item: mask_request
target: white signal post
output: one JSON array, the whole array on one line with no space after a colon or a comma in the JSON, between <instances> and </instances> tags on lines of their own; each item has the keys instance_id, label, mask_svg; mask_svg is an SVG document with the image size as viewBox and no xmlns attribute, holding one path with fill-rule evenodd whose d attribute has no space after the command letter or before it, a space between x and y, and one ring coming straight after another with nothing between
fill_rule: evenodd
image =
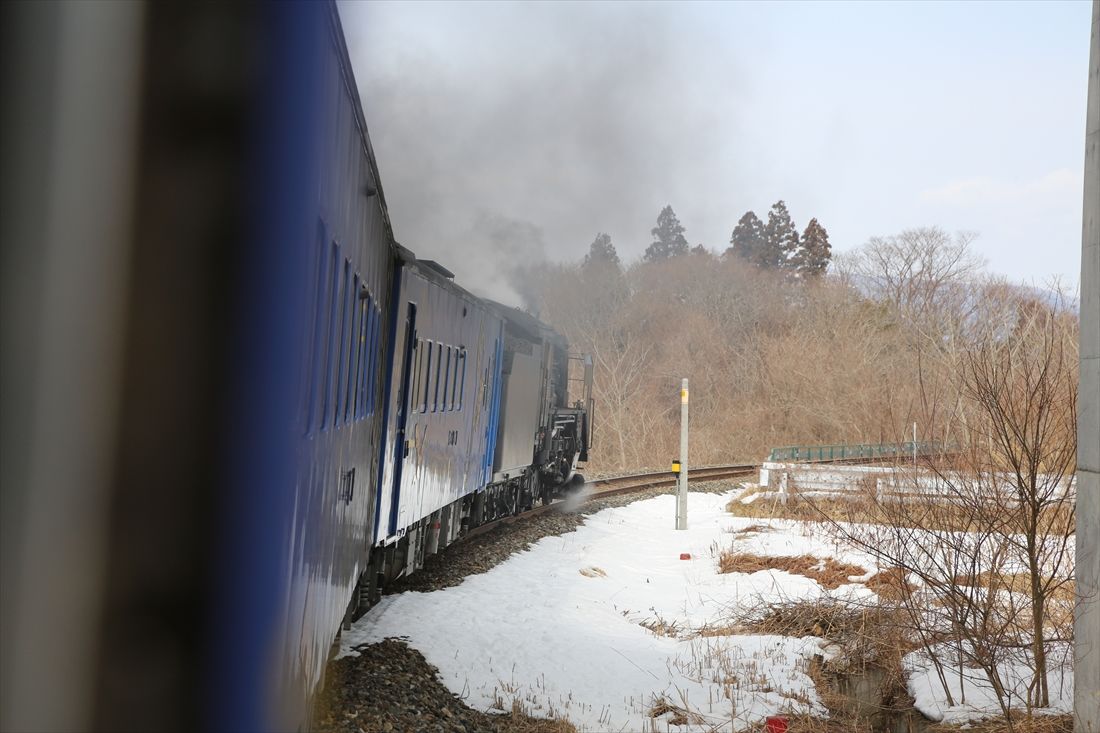
<instances>
[{"instance_id":1,"label":"white signal post","mask_svg":"<svg viewBox=\"0 0 1100 733\"><path fill-rule=\"evenodd\" d=\"M676 525L676 530L687 530L687 494L688 472L688 429L689 399L688 378L683 378L681 389L681 421L680 454L678 482Z\"/></svg>"}]
</instances>

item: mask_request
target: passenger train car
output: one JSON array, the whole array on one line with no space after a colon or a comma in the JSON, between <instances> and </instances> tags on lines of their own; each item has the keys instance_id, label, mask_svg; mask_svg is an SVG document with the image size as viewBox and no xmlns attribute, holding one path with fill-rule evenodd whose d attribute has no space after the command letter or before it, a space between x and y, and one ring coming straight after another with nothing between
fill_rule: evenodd
<instances>
[{"instance_id":1,"label":"passenger train car","mask_svg":"<svg viewBox=\"0 0 1100 733\"><path fill-rule=\"evenodd\" d=\"M530 315L467 292L443 265L422 259L396 242L334 2L178 4L90 3L4 5L3 208L3 414L0 728L26 730L133 729L302 730L338 631L376 599L385 586L478 524L545 502L577 482L591 442L592 370L554 331Z\"/></svg>"},{"instance_id":2,"label":"passenger train car","mask_svg":"<svg viewBox=\"0 0 1100 733\"><path fill-rule=\"evenodd\" d=\"M536 500L547 502L574 479L578 461L586 461L590 435L592 368L587 358L577 368L578 405L568 402L569 355L565 341L527 313L476 297L453 282L453 273L434 261L417 260L401 247L395 281L393 347L385 410L386 444L383 451L373 537L376 547L365 588L368 598L376 597L379 583L420 567L424 558L453 541L466 528L532 507Z\"/></svg>"}]
</instances>

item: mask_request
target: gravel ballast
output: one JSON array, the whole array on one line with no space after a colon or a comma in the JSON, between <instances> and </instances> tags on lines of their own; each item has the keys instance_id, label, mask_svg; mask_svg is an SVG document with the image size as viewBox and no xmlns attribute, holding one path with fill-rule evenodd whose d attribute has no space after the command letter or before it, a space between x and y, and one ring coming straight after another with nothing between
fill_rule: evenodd
<instances>
[{"instance_id":1,"label":"gravel ballast","mask_svg":"<svg viewBox=\"0 0 1100 733\"><path fill-rule=\"evenodd\" d=\"M429 664L420 653L399 640L387 639L381 643L359 646L360 656L340 658L328 666L326 690L321 694L315 718L314 730L323 733L571 733L576 729L566 721L531 718L519 712L489 714L471 709L439 682L436 668Z\"/></svg>"}]
</instances>

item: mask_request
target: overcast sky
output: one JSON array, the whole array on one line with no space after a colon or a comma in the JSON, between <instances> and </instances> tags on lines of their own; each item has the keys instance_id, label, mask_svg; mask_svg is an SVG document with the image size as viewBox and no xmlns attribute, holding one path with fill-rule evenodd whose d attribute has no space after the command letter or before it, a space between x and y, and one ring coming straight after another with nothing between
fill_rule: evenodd
<instances>
[{"instance_id":1,"label":"overcast sky","mask_svg":"<svg viewBox=\"0 0 1100 733\"><path fill-rule=\"evenodd\" d=\"M341 15L397 239L422 257L439 259L473 290L515 301L502 280L513 265L582 257L597 232L608 232L624 260L641 256L661 206L672 203L691 243L722 251L738 218L750 208L763 217L774 200L784 198L800 230L814 216L827 228L834 249L844 250L912 226L935 225L979 232L977 246L995 272L1038 285L1055 276L1074 286L1078 283L1090 3L1072 2L874 3L507 3L341 2Z\"/></svg>"}]
</instances>

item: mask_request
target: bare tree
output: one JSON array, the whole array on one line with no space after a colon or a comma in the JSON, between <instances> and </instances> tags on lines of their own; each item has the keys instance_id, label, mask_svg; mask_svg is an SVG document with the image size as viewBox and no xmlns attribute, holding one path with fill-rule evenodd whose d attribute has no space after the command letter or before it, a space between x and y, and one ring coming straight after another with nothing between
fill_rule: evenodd
<instances>
[{"instance_id":1,"label":"bare tree","mask_svg":"<svg viewBox=\"0 0 1100 733\"><path fill-rule=\"evenodd\" d=\"M943 660L934 645L950 640L960 676L964 665L982 670L1011 730L1010 709L1050 706L1049 653L1053 644L1069 642L1064 605L1072 594L1074 503L1071 478L1076 458L1076 317L1071 313L1017 297L1015 325L1007 332L992 323L962 356L958 378L962 402L943 411L968 420L970 441L957 452L915 466L897 467L889 480L881 479L858 508L858 523L829 522L835 533L885 564L921 581L924 598L907 606L915 631L920 634L950 701L951 697ZM1023 695L1003 678L1004 664L1011 661L1032 670L1031 681ZM923 404L934 406L940 395L923 394Z\"/></svg>"},{"instance_id":2,"label":"bare tree","mask_svg":"<svg viewBox=\"0 0 1100 733\"><path fill-rule=\"evenodd\" d=\"M982 259L973 253L970 246L976 237L974 233L960 232L953 237L939 227L922 227L903 231L899 234L886 237L872 237L864 246L841 258L838 267L846 275L864 279L858 285L869 289L891 302L899 312L912 316L935 311L941 301L956 285L977 275L984 265Z\"/></svg>"},{"instance_id":3,"label":"bare tree","mask_svg":"<svg viewBox=\"0 0 1100 733\"><path fill-rule=\"evenodd\" d=\"M1075 502L1069 487L1076 461L1077 360L1069 342L1075 341L1072 317L1025 300L1016 329L1004 340L991 335L969 354L962 376L964 392L974 402L978 418L972 428L976 442L972 451L977 470L998 477L996 489L1004 491L1011 510L1006 513L1005 537L1025 567L1028 574L1035 682L1031 702L1038 707L1049 706L1044 624L1049 599L1070 580L1063 572L1071 554Z\"/></svg>"}]
</instances>

